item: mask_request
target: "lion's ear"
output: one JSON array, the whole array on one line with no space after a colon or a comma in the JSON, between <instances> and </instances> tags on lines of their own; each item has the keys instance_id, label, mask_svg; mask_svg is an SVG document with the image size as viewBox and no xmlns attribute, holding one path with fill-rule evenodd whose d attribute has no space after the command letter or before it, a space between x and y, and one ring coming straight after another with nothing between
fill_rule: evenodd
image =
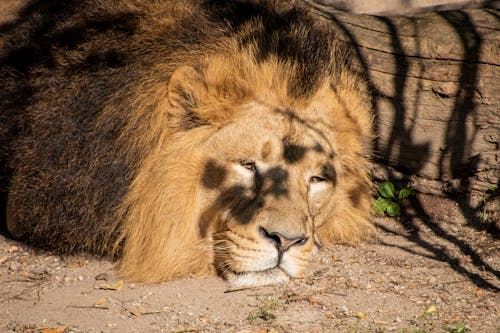
<instances>
[{"instance_id":1,"label":"lion's ear","mask_svg":"<svg viewBox=\"0 0 500 333\"><path fill-rule=\"evenodd\" d=\"M207 93L207 86L203 76L192 67L190 66L182 66L175 70L170 79L168 86L168 97L171 104L175 107L177 107L189 112L198 107L206 95Z\"/></svg>"}]
</instances>

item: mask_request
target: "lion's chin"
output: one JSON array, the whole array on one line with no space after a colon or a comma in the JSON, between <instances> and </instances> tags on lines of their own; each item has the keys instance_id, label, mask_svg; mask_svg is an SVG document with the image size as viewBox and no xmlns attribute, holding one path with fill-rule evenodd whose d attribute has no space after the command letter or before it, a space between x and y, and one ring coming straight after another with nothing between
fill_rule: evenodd
<instances>
[{"instance_id":1,"label":"lion's chin","mask_svg":"<svg viewBox=\"0 0 500 333\"><path fill-rule=\"evenodd\" d=\"M262 286L285 283L290 281L290 276L286 273L279 267L269 269L262 271L254 271L238 273L229 273L226 278L232 288L255 287Z\"/></svg>"}]
</instances>

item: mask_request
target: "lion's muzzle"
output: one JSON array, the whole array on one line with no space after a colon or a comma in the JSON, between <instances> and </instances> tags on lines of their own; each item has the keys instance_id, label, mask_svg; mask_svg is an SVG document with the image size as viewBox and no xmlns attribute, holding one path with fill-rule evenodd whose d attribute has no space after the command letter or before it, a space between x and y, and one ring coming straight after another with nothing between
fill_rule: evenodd
<instances>
[{"instance_id":1,"label":"lion's muzzle","mask_svg":"<svg viewBox=\"0 0 500 333\"><path fill-rule=\"evenodd\" d=\"M309 237L302 233L294 233L280 232L268 225L257 227L251 238L244 236L237 230L228 230L224 236L224 253L219 253L219 257L223 262L220 272L229 282L234 287L259 286L287 282L290 278L300 275L305 269L309 262L314 244L313 237Z\"/></svg>"}]
</instances>

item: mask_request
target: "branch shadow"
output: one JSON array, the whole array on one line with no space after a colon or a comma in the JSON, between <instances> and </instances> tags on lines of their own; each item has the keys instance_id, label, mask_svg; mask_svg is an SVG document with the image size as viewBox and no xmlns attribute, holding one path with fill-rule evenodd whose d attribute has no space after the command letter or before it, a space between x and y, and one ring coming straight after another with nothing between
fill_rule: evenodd
<instances>
[{"instance_id":1,"label":"branch shadow","mask_svg":"<svg viewBox=\"0 0 500 333\"><path fill-rule=\"evenodd\" d=\"M384 168L390 180L402 184L411 183L411 174L419 174L431 157L430 144L414 142L413 137L417 129L415 123L408 120L416 118L426 69L416 60L420 55L420 38L416 38L416 56L406 54L404 45L401 40L399 21L394 17L372 16L373 20L382 23L386 38L390 38L390 49L386 50L393 56L395 67L393 74L392 91L389 96L380 90L370 72L370 65L377 61L373 53L369 54L363 42L356 34L355 23L350 24L342 14L322 5L317 1L305 1L319 15L327 19L336 30L342 32L343 38L353 49L353 55L363 76L369 81L372 94L371 104L376 112L376 121L379 125L382 117L387 120L387 109L382 115L377 102L383 99L390 104L391 119L388 140L383 143L379 136L374 143L375 161ZM478 154L473 156L470 148L477 134L477 125L472 133L468 132L465 126L466 119L471 119L477 124L477 107L474 98L479 78L478 68L483 40L480 33L476 29L470 15L465 11L449 11L437 13L456 33L459 37L464 51L460 69L457 94L445 133L445 149L440 152L439 161L440 178L447 172L455 179L459 179L459 186L452 186L444 195L459 206L462 214L469 222L469 226L477 230L483 230L495 239L499 240L500 230L496 224L489 222L487 227L480 220L480 213L484 206L474 206L468 193L472 190L470 181L481 158ZM411 199L411 205L416 212L415 216L427 226L432 234L448 244L459 249L461 253L470 257L475 268L488 272L500 280L500 272L486 262L472 247L473 243L456 237L445 230L440 224L424 207L418 196ZM405 227L409 233L408 239L432 253L435 259L447 263L451 269L471 280L476 285L498 291L498 287L462 265L454 258L447 254L445 250L423 239L411 221ZM416 64L418 71L414 105L404 102L408 92L409 67ZM409 16L405 22L412 25L414 36L424 37L420 33L417 20ZM499 13L488 10L493 16ZM406 215L405 220L414 221ZM382 226L378 226L383 230L391 232ZM376 131L381 130L378 125Z\"/></svg>"},{"instance_id":2,"label":"branch shadow","mask_svg":"<svg viewBox=\"0 0 500 333\"><path fill-rule=\"evenodd\" d=\"M449 121L446 133L446 146L440 157L440 178L444 173L445 169L450 170L453 178L460 179L459 187L453 187L447 192L447 197L453 200L460 206L463 215L469 217L469 225L478 230L485 230L498 240L500 236L500 230L496 223L489 223L486 227L480 216L484 202L478 208L471 203L471 197L463 194L471 191L470 179L473 177L481 158L479 154L473 155L471 148L478 133L476 129L469 136L465 127L465 122L468 117L472 117L476 125L478 116L476 110L475 95L478 88L479 76L479 70L478 65L480 61L481 50L483 42L481 35L477 30L469 14L463 11L450 11L438 13L456 32L460 39L464 53L460 71L459 87L452 114L453 119L459 121ZM450 156L446 162L446 155ZM500 183L498 179L497 188Z\"/></svg>"}]
</instances>

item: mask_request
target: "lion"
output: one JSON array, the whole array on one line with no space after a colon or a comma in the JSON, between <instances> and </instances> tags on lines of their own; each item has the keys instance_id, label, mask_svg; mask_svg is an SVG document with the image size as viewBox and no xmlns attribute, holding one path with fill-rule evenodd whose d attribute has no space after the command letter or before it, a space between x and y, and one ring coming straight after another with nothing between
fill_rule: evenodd
<instances>
[{"instance_id":1,"label":"lion","mask_svg":"<svg viewBox=\"0 0 500 333\"><path fill-rule=\"evenodd\" d=\"M367 172L373 121L366 84L349 66L349 49L336 38L329 27L314 19L308 10L295 4L263 1L147 1L133 0L64 2L47 0L30 2L20 13L17 20L2 27L0 63L1 148L2 192L6 198L6 225L11 236L37 247L61 253L85 253L117 259L119 273L127 280L154 283L190 276L220 275L235 287L258 286L285 282L304 274L313 255L320 247L333 242L354 244L370 238L375 232L370 216L372 186Z\"/></svg>"}]
</instances>

